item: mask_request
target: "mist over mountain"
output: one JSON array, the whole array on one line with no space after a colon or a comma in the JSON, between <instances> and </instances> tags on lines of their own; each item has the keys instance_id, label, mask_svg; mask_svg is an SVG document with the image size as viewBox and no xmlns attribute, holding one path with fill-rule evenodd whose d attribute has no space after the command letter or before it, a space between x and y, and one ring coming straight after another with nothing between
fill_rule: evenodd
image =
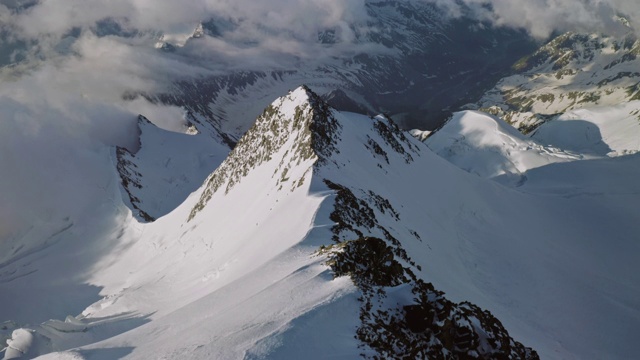
<instances>
[{"instance_id":1,"label":"mist over mountain","mask_svg":"<svg viewBox=\"0 0 640 360\"><path fill-rule=\"evenodd\" d=\"M640 325L638 262L638 155L640 148L640 6L633 0L560 0L512 1L488 0L280 0L274 1L0 0L0 353L5 359L42 357L48 359L177 358L518 358L633 358Z\"/></svg>"}]
</instances>

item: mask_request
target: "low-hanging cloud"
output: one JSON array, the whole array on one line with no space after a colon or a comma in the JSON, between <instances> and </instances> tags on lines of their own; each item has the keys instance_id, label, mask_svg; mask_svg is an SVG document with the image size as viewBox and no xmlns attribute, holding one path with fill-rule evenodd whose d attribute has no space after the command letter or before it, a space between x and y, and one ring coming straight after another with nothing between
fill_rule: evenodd
<instances>
[{"instance_id":1,"label":"low-hanging cloud","mask_svg":"<svg viewBox=\"0 0 640 360\"><path fill-rule=\"evenodd\" d=\"M230 41L254 40L262 36L288 35L301 40L314 41L318 30L366 22L367 18L366 0L337 1L333 0L274 0L269 2L245 0L168 0L159 2L151 0L47 0L18 13L0 10L0 18L5 23L12 23L23 35L35 37L47 34L64 34L76 27L90 27L98 21L107 18L117 19L122 25L139 29L151 29L171 34L192 32L194 24L214 17L233 20L238 27L228 35ZM497 25L524 28L535 36L545 36L556 30L571 30L604 31L612 27L614 15L626 15L634 25L639 25L640 8L636 0L399 0L406 2L429 2L445 10L452 16L471 15L490 21Z\"/></svg>"},{"instance_id":2,"label":"low-hanging cloud","mask_svg":"<svg viewBox=\"0 0 640 360\"><path fill-rule=\"evenodd\" d=\"M236 30L228 34L230 41L254 41L260 37L288 34L292 37L307 41L314 41L318 30L358 22L366 19L365 0L353 0L344 2L331 0L275 0L267 2L260 2L245 0L169 0L160 2L151 0L48 0L18 12L5 9L3 19L10 24L23 36L32 38L53 34L61 36L76 28L91 27L98 21L108 18L118 21L121 26L145 30L152 30L167 34L187 34L193 31L196 24L214 17L231 20L236 26Z\"/></svg>"},{"instance_id":3,"label":"low-hanging cloud","mask_svg":"<svg viewBox=\"0 0 640 360\"><path fill-rule=\"evenodd\" d=\"M504 26L524 29L536 38L545 38L557 31L578 31L610 33L615 35L629 30L618 19L619 15L625 17L635 29L640 29L640 6L636 0L479 0L462 0L468 7L471 15L490 22L496 26ZM461 13L460 8L455 8L457 14Z\"/></svg>"},{"instance_id":4,"label":"low-hanging cloud","mask_svg":"<svg viewBox=\"0 0 640 360\"><path fill-rule=\"evenodd\" d=\"M128 34L136 34L138 48L150 48L161 35L169 42L181 44L194 30L197 24L213 19L220 28L219 37L206 39L182 52L183 56L192 57L186 63L204 59L200 66L212 70L227 71L229 67L291 66L291 62L297 60L309 61L359 52L381 51L382 47L375 48L363 42L361 36L366 33L369 19L367 4L377 2L372 0L274 0L269 2L248 0L168 0L159 2L151 0L42 0L27 8L0 7L0 21L2 28L9 29L12 36L32 42L31 58L42 59L67 48L71 39L97 31L97 24L106 20L111 21ZM543 39L556 31L576 30L618 33L625 30L621 22L616 20L617 15L624 15L635 27L640 29L640 7L635 0L397 0L401 2L428 3L439 8L450 17L468 16L500 26L524 29L536 38ZM318 42L318 32L332 28L337 36L336 43L329 48ZM123 45L131 45L133 39L113 34ZM159 73L169 68L154 70Z\"/></svg>"}]
</instances>

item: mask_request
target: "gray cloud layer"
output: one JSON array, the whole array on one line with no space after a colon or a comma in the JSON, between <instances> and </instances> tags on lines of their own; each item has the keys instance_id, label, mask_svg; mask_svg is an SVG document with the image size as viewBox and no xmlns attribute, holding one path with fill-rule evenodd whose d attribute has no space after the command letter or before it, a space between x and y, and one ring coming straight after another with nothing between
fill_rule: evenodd
<instances>
[{"instance_id":1,"label":"gray cloud layer","mask_svg":"<svg viewBox=\"0 0 640 360\"><path fill-rule=\"evenodd\" d=\"M302 40L315 40L315 33L320 29L366 21L365 0L338 1L334 0L276 0L268 1L236 0L167 0L163 1L143 0L47 0L27 9L17 16L6 10L0 12L4 24L12 24L27 36L35 37L45 34L64 34L74 27L87 27L104 18L127 19L128 25L141 29L153 29L168 33L183 33L191 31L196 23L214 17L234 19L240 26L231 36L235 40L256 39L263 35L288 34ZM596 31L610 28L614 14L626 14L636 26L640 15L640 5L634 0L414 0L404 0L430 2L447 9L455 16L462 14L461 3L472 8L475 15L502 25L525 28L535 36L544 36L555 30L580 29Z\"/></svg>"}]
</instances>

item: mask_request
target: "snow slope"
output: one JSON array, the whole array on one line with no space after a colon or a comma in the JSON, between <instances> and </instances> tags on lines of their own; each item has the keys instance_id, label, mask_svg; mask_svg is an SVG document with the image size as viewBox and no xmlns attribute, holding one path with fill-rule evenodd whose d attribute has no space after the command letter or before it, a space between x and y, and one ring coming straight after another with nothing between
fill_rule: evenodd
<instances>
[{"instance_id":1,"label":"snow slope","mask_svg":"<svg viewBox=\"0 0 640 360\"><path fill-rule=\"evenodd\" d=\"M191 135L168 131L159 128L143 116L138 116L138 127L140 134L138 138L139 146L135 151L131 152L124 148L117 148L116 153L117 166L123 187L123 196L125 201L132 209L135 216L144 221L151 221L168 213L180 205L189 194L197 189L208 175L222 162L229 150L225 145L220 144L205 134L198 133Z\"/></svg>"},{"instance_id":2,"label":"snow slope","mask_svg":"<svg viewBox=\"0 0 640 360\"><path fill-rule=\"evenodd\" d=\"M524 135L502 120L486 113L474 111L465 111L454 114L450 120L434 134L423 141L436 153L464 170L485 178L493 178L505 184L520 186L527 180L526 171L554 163L634 154L640 151L640 122L638 116L638 101L633 101L616 106L604 106L570 111L554 120L543 124L531 134ZM421 134L414 131L414 137L421 138Z\"/></svg>"},{"instance_id":3,"label":"snow slope","mask_svg":"<svg viewBox=\"0 0 640 360\"><path fill-rule=\"evenodd\" d=\"M633 154L640 151L640 101L632 101L613 106L604 106L573 110L559 116L557 120L543 125L532 135L533 139L543 143L551 144L565 149L602 156L615 156Z\"/></svg>"},{"instance_id":4,"label":"snow slope","mask_svg":"<svg viewBox=\"0 0 640 360\"><path fill-rule=\"evenodd\" d=\"M527 170L557 162L570 161L584 158L578 153L568 152L552 146L545 146L523 135L514 128L500 119L484 113L472 111L465 111L454 114L444 127L426 140L426 144L437 154L467 171L485 178L493 178L501 176L503 180L509 179L510 183L517 184L527 180L524 174Z\"/></svg>"},{"instance_id":5,"label":"snow slope","mask_svg":"<svg viewBox=\"0 0 640 360\"><path fill-rule=\"evenodd\" d=\"M122 203L114 203L118 221L104 225L113 232L92 232L84 245L73 238L50 248L45 257L16 259L12 266L37 265L41 271L0 284L3 293L14 294L0 314L37 334L28 350L52 359L163 358L357 358L362 351L371 355L373 349L358 343L353 336L359 324L359 291L347 277L335 278L317 251L320 246L357 237L359 233L397 241L396 248L406 250L406 266L456 302L468 300L493 313L515 339L535 348L543 359L632 358L636 355L635 336L640 330L638 258L640 223L635 207L640 197L638 155L588 160L571 154L555 162L561 151L545 151L492 118L476 113L458 113L457 126L469 136L463 138L443 129L429 138L436 143L438 135L484 152L477 156L485 176L499 179L517 170L529 179L516 189L462 170L393 125L388 119L333 111L303 87L272 103L218 169L178 208L151 224L138 223ZM68 269L82 274L75 281L99 290L100 299L77 299L61 307L73 316L63 322L28 316L27 309L12 311L23 300L44 315L46 301L23 291L36 281L50 280L45 292L67 300L74 294L54 282L62 271L51 271L73 250L104 244L87 265ZM334 217L349 192L360 210ZM510 151L517 162L502 170ZM490 172L489 162L498 160L498 171ZM23 331L16 332L13 341L23 341ZM466 118L479 118L484 122L474 125ZM48 312L60 320L66 317Z\"/></svg>"},{"instance_id":6,"label":"snow slope","mask_svg":"<svg viewBox=\"0 0 640 360\"><path fill-rule=\"evenodd\" d=\"M196 193L174 212L148 225L139 224L130 216L125 222L126 232L122 235L123 248L108 253L95 264L87 281L100 286L103 299L85 309L77 318L85 325L79 335L55 333L49 336L51 344L37 345L42 353L94 342L111 336L133 319L139 324L150 320L149 324L98 346L99 350L80 350L79 355L114 357L114 352L102 352L99 348L127 348L132 341L140 345L129 356L146 359L151 354L170 357L219 358L241 358L266 335L286 331L291 321L301 315L354 291L348 279L333 280L321 258L312 256L317 249L317 243L296 245L304 238L313 238L309 230L322 225L312 223L320 204L329 193L309 193L311 169L315 159L311 158L289 169L286 177L273 171L284 163L288 168L292 155L289 151L301 138L278 136L284 142L269 155L269 160L249 172L228 192L216 192L209 201L214 206L207 206L190 221L189 216L202 191ZM357 356L357 348L351 336L353 319L345 315L343 332L333 331L335 343L349 345L348 357ZM291 119L293 108L305 100L304 91L297 91L285 106L285 116ZM339 301L342 306L357 310L357 303L353 296ZM48 325L38 325L38 333L46 333ZM222 166L236 161L233 152Z\"/></svg>"}]
</instances>

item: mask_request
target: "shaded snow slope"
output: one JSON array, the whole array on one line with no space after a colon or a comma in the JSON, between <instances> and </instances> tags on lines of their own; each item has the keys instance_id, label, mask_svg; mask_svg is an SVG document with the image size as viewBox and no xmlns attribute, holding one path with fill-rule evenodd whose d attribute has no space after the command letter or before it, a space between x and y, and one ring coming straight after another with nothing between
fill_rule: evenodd
<instances>
[{"instance_id":1,"label":"shaded snow slope","mask_svg":"<svg viewBox=\"0 0 640 360\"><path fill-rule=\"evenodd\" d=\"M360 353L374 354L353 337L360 324L358 291L347 277L334 278L317 248L366 235L384 239L399 252L402 263L456 302L468 300L493 313L514 338L535 349L544 358L634 358L636 333L640 332L638 265L640 221L634 208L640 198L638 156L554 163L557 153L518 151L530 142L492 118L474 113L459 114L460 131L476 129L482 136L456 137L487 155L477 157L481 164L508 164L504 157L510 151L519 162L507 171L486 172L485 176L508 176L513 169L522 173L529 180L517 189L466 172L442 158L382 116L374 118L331 110L305 88L299 88L273 103L217 170L178 208L153 223L139 224L121 204L115 206L120 215L116 224L107 224L115 233L89 238L88 245L101 239L110 245L83 268L79 283L97 288L101 299L79 299L64 309L74 317L42 324L42 317L28 317L26 311L2 312L21 327L37 330L33 350L55 359L76 358L358 358ZM16 295L36 281L52 280L45 290L53 296L72 300L72 294L54 283L58 273L37 272L2 285L4 290ZM29 262L47 269L64 260L69 247L52 246L45 259L24 257L16 266ZM47 311L34 293L12 298L11 305L28 296L29 306ZM465 117L482 117L483 123L467 128ZM504 143L510 145L495 153L491 148ZM83 245L77 242L69 243L79 250Z\"/></svg>"},{"instance_id":2,"label":"shaded snow slope","mask_svg":"<svg viewBox=\"0 0 640 360\"><path fill-rule=\"evenodd\" d=\"M26 230L0 242L0 322L15 320L20 324L41 322L51 318L63 318L70 313L81 311L88 303L100 299L99 288L87 283L87 275L96 262L106 253L117 250L122 230L121 222L128 211L122 204L118 177L113 168L110 149L105 147L93 153L84 153L78 157L91 160L91 167L63 174L68 177L63 189L54 186L60 193L53 196L60 203L53 207L50 217L41 217ZM5 329L0 325L0 337L7 336L14 324ZM50 173L51 181L61 181L62 173ZM80 169L74 164L67 164L61 170ZM87 166L87 162L79 161L80 165ZM77 157L68 157L77 161Z\"/></svg>"},{"instance_id":3,"label":"shaded snow slope","mask_svg":"<svg viewBox=\"0 0 640 360\"><path fill-rule=\"evenodd\" d=\"M123 187L125 203L131 206L134 216L144 221L152 221L170 212L183 202L190 193L198 189L204 180L223 160L230 149L216 142L208 136L199 133L191 135L167 131L159 128L142 115L138 119L139 137L139 147L135 152L131 152L124 148L117 148L117 166Z\"/></svg>"}]
</instances>

